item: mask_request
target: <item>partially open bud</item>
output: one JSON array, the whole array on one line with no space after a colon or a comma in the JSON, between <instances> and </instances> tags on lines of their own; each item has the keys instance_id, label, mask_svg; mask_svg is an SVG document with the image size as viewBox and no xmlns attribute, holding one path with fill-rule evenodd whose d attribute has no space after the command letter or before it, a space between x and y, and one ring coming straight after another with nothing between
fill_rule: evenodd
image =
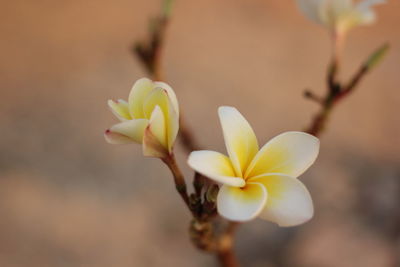
<instances>
[{"instance_id":1,"label":"partially open bud","mask_svg":"<svg viewBox=\"0 0 400 267\"><path fill-rule=\"evenodd\" d=\"M107 142L114 144L143 143L143 152L145 156L156 157L162 158L171 153L173 145L177 135L179 127L179 108L175 93L170 86L162 82L154 82L146 78L142 78L135 83L130 93L128 102L121 100L116 101L110 100L108 103L113 113L121 122L106 130L105 135Z\"/></svg>"}]
</instances>

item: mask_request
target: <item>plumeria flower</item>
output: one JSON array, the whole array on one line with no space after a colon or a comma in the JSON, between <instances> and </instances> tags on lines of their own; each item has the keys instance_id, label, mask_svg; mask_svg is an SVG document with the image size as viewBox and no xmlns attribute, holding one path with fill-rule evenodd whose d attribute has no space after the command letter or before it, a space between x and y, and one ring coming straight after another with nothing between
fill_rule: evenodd
<instances>
[{"instance_id":1,"label":"plumeria flower","mask_svg":"<svg viewBox=\"0 0 400 267\"><path fill-rule=\"evenodd\" d=\"M297 0L299 7L308 18L315 22L324 25L337 35L345 34L349 30L357 26L370 24L375 21L376 17L372 6L378 4L385 3L385 0L362 0L355 3L351 0Z\"/></svg>"},{"instance_id":2,"label":"plumeria flower","mask_svg":"<svg viewBox=\"0 0 400 267\"><path fill-rule=\"evenodd\" d=\"M128 102L121 100L115 101L109 99L108 104L114 114L121 122L114 125L105 132L105 139L112 144L123 144L136 143L143 144L143 152L145 156L158 157L162 158L171 153L173 145L177 135L179 127L179 110L177 98L172 88L164 82L154 82L146 78L142 78L135 82L129 95Z\"/></svg>"},{"instance_id":3,"label":"plumeria flower","mask_svg":"<svg viewBox=\"0 0 400 267\"><path fill-rule=\"evenodd\" d=\"M249 221L257 216L276 223L281 226L294 226L308 221L313 215L313 204L309 193L306 188L297 178L313 164L319 152L319 140L314 136L301 132L286 132L277 136L268 142L260 149L255 135L250 125L237 109L230 107L220 107L218 111L227 150L229 157L217 152L205 150L191 152L187 163L196 171L206 176L222 185L217 197L217 209L220 215L232 221Z\"/></svg>"}]
</instances>

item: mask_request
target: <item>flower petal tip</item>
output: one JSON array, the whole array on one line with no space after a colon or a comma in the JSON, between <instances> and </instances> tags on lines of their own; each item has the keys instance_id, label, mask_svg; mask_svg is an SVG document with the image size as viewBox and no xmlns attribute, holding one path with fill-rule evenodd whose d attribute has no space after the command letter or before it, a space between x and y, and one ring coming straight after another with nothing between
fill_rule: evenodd
<instances>
[{"instance_id":1,"label":"flower petal tip","mask_svg":"<svg viewBox=\"0 0 400 267\"><path fill-rule=\"evenodd\" d=\"M308 222L312 219L314 214L314 210L313 209L309 216L304 216L304 217L299 219L297 222L291 222L285 223L287 222L280 222L276 224L280 227L293 227L298 226L304 224Z\"/></svg>"},{"instance_id":2,"label":"flower petal tip","mask_svg":"<svg viewBox=\"0 0 400 267\"><path fill-rule=\"evenodd\" d=\"M107 129L104 133L104 137L106 141L110 144L129 144L134 142L130 139L130 138L118 133L114 132L109 129Z\"/></svg>"},{"instance_id":3,"label":"flower petal tip","mask_svg":"<svg viewBox=\"0 0 400 267\"><path fill-rule=\"evenodd\" d=\"M240 177L236 177L231 163L228 157L220 153L213 151L205 150L200 151L194 151L189 155L187 163L191 168L209 178L219 183L232 186L233 187L243 187L246 183L244 179Z\"/></svg>"},{"instance_id":4,"label":"flower petal tip","mask_svg":"<svg viewBox=\"0 0 400 267\"><path fill-rule=\"evenodd\" d=\"M225 112L233 111L237 111L238 110L234 107L230 106L222 106L218 107L218 114L220 115Z\"/></svg>"}]
</instances>

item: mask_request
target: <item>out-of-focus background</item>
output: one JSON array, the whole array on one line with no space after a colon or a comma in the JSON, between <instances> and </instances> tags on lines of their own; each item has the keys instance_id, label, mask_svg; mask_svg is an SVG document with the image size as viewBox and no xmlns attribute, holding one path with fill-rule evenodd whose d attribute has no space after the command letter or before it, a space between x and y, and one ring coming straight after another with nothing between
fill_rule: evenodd
<instances>
[{"instance_id":1,"label":"out-of-focus background","mask_svg":"<svg viewBox=\"0 0 400 267\"><path fill-rule=\"evenodd\" d=\"M0 84L1 88L0 123L0 267L86 266L106 267L113 266L215 266L213 257L196 251L188 240L187 229L190 218L174 189L170 173L160 161L143 157L139 146L111 146L104 141L103 131L116 122L106 104L107 99L126 98L134 81L146 75L142 67L130 52L131 44L146 36L149 18L159 13L160 0L72 1L15 1L2 1L0 12ZM287 229L259 220L245 224L239 230L236 248L243 266L366 267L398 266L400 251L400 123L399 118L400 2L395 0L377 8L378 20L376 24L353 31L347 40L341 77L348 78L372 50L389 40L392 49L384 62L365 78L357 90L336 109L324 135L319 160L302 178L314 198L316 212L313 221L295 229ZM231 105L237 107L253 125L261 144L282 131L302 129L307 126L318 106L302 97L303 89L310 88L321 95L324 91L325 74L330 54L330 40L325 30L309 21L299 13L294 1L243 0L197 1L177 1L168 33L164 65L168 81L176 91L186 119L203 148L225 152L216 112L218 105ZM189 178L191 173L185 162L186 153L177 145L180 163Z\"/></svg>"}]
</instances>

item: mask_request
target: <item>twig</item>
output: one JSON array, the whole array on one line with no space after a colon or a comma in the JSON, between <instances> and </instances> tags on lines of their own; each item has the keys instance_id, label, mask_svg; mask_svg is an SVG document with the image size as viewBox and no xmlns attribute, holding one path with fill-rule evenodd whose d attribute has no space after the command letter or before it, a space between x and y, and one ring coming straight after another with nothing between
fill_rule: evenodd
<instances>
[{"instance_id":1,"label":"twig","mask_svg":"<svg viewBox=\"0 0 400 267\"><path fill-rule=\"evenodd\" d=\"M186 184L184 178L184 177L177 164L175 158L174 154L170 154L161 160L168 166L171 171L173 175L176 189L191 212L191 210L189 198L187 191Z\"/></svg>"},{"instance_id":2,"label":"twig","mask_svg":"<svg viewBox=\"0 0 400 267\"><path fill-rule=\"evenodd\" d=\"M235 254L233 246L234 244L234 236L236 231L239 224L235 222L228 222L228 223L222 233L218 235L215 232L215 228L209 220L204 221L198 220L193 220L191 224L190 231L190 235L192 240L196 247L204 251L215 253L219 262L221 267L238 267L239 265L238 261Z\"/></svg>"},{"instance_id":3,"label":"twig","mask_svg":"<svg viewBox=\"0 0 400 267\"><path fill-rule=\"evenodd\" d=\"M321 104L321 109L314 117L310 125L305 131L313 135L318 136L323 132L330 115L335 105L351 93L370 70L380 62L387 52L389 48L388 44L385 44L373 52L369 58L363 63L347 85L341 84L337 79L337 75L339 67L339 51L334 52L333 59L328 71L327 82L327 87L328 89L326 95L322 98L315 96L312 92L308 91L305 92L305 96ZM340 49L338 45L337 44L336 49Z\"/></svg>"},{"instance_id":4,"label":"twig","mask_svg":"<svg viewBox=\"0 0 400 267\"><path fill-rule=\"evenodd\" d=\"M195 172L194 177L193 184L195 191L196 196L199 198L201 198L202 191L204 184L205 181L203 176L199 173Z\"/></svg>"},{"instance_id":5,"label":"twig","mask_svg":"<svg viewBox=\"0 0 400 267\"><path fill-rule=\"evenodd\" d=\"M217 245L216 247L215 238L214 227L210 221L205 221L194 219L193 219L191 223L189 231L192 243L199 249L203 251L209 252L213 252L216 251Z\"/></svg>"},{"instance_id":6,"label":"twig","mask_svg":"<svg viewBox=\"0 0 400 267\"><path fill-rule=\"evenodd\" d=\"M307 89L304 92L304 97L314 101L319 104L323 105L324 103L324 99L315 94L311 91Z\"/></svg>"},{"instance_id":7,"label":"twig","mask_svg":"<svg viewBox=\"0 0 400 267\"><path fill-rule=\"evenodd\" d=\"M239 224L235 222L229 222L229 223L222 235L221 235L219 239L218 250L217 252L218 258L221 264L221 266L228 267L238 267L239 265L238 261L235 254L233 246L234 244L234 235L236 231Z\"/></svg>"}]
</instances>

